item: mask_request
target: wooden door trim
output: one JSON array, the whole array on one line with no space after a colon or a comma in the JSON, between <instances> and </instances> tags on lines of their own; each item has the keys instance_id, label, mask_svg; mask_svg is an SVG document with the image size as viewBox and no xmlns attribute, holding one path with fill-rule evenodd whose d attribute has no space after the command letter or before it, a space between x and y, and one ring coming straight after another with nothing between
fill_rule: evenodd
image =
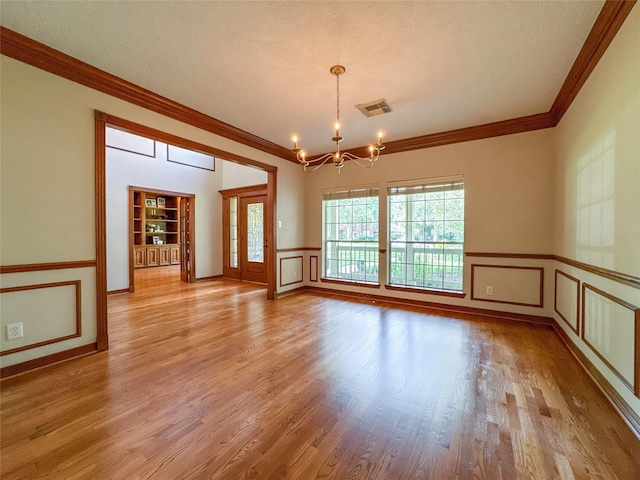
<instances>
[{"instance_id":1,"label":"wooden door trim","mask_svg":"<svg viewBox=\"0 0 640 480\"><path fill-rule=\"evenodd\" d=\"M236 196L240 197L247 196L254 196L262 194L267 194L268 184L259 184L261 185L256 185L220 190L219 189L219 193L224 197L229 197Z\"/></svg>"},{"instance_id":2,"label":"wooden door trim","mask_svg":"<svg viewBox=\"0 0 640 480\"><path fill-rule=\"evenodd\" d=\"M95 230L96 252L96 320L97 324L96 339L97 351L103 351L108 349L107 289L106 218L106 137L107 115L96 110L94 114L95 124L94 136L95 146Z\"/></svg>"},{"instance_id":3,"label":"wooden door trim","mask_svg":"<svg viewBox=\"0 0 640 480\"><path fill-rule=\"evenodd\" d=\"M277 169L268 171L267 194L267 205L268 205L266 217L266 237L268 248L266 253L267 265L267 299L274 300L277 298L276 273L275 262L276 264L276 249L277 233L276 222L277 214L276 210L277 176Z\"/></svg>"},{"instance_id":4,"label":"wooden door trim","mask_svg":"<svg viewBox=\"0 0 640 480\"><path fill-rule=\"evenodd\" d=\"M182 218L182 200L184 200L186 205L185 207L188 212L188 228L184 228L185 236L189 236L189 268L185 269L187 281L189 283L195 283L196 279L195 244L196 246L195 233L196 228L195 221L195 195L191 196L186 196L181 196L178 206L180 222L179 232L180 240L180 262L181 268L180 272L182 281L182 265L185 260L184 257L185 246L182 240L182 229L183 225Z\"/></svg>"}]
</instances>

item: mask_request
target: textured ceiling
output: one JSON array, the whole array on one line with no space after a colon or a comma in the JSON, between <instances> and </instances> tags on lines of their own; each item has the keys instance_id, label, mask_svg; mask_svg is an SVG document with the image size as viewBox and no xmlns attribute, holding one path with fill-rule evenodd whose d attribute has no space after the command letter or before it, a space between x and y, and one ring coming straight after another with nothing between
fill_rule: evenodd
<instances>
[{"instance_id":1,"label":"textured ceiling","mask_svg":"<svg viewBox=\"0 0 640 480\"><path fill-rule=\"evenodd\" d=\"M333 64L343 64L347 71L341 79L341 112L345 149L370 144L379 128L385 132L385 140L397 140L548 111L603 5L604 1L526 1L366 2L122 1L34 1L0 1L0 24L168 98L290 149L291 134L297 133L304 148L312 155L330 150L335 118L335 79L328 71ZM394 112L367 119L353 106L384 97Z\"/></svg>"}]
</instances>

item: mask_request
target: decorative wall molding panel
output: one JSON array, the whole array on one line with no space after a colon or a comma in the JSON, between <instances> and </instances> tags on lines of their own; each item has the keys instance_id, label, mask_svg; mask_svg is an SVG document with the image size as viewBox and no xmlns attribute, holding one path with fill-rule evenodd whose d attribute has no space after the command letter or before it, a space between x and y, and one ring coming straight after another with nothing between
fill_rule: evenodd
<instances>
[{"instance_id":1,"label":"decorative wall molding panel","mask_svg":"<svg viewBox=\"0 0 640 480\"><path fill-rule=\"evenodd\" d=\"M581 337L584 342L600 359L635 395L640 397L640 321L640 307L632 304L595 287L587 283L582 283L582 294Z\"/></svg>"},{"instance_id":2,"label":"decorative wall molding panel","mask_svg":"<svg viewBox=\"0 0 640 480\"><path fill-rule=\"evenodd\" d=\"M279 286L283 287L303 282L304 277L303 266L303 255L299 256L296 256L280 258L280 277Z\"/></svg>"},{"instance_id":3,"label":"decorative wall molding panel","mask_svg":"<svg viewBox=\"0 0 640 480\"><path fill-rule=\"evenodd\" d=\"M501 265L471 264L471 300L542 308L544 304L544 267Z\"/></svg>"},{"instance_id":4,"label":"decorative wall molding panel","mask_svg":"<svg viewBox=\"0 0 640 480\"><path fill-rule=\"evenodd\" d=\"M2 299L2 349L0 356L7 355L82 336L81 287L81 280L74 280L51 283L27 285L4 288L0 289L0 295ZM51 315L55 315L63 320L68 317L74 319L73 323L69 323L67 332L56 330L48 331L47 326L55 323L51 321ZM7 340L6 325L19 323L23 326L24 336L14 340Z\"/></svg>"},{"instance_id":5,"label":"decorative wall molding panel","mask_svg":"<svg viewBox=\"0 0 640 480\"><path fill-rule=\"evenodd\" d=\"M580 305L580 281L576 278L561 271L556 268L554 283L554 310L576 335L579 335L580 321L579 323Z\"/></svg>"}]
</instances>

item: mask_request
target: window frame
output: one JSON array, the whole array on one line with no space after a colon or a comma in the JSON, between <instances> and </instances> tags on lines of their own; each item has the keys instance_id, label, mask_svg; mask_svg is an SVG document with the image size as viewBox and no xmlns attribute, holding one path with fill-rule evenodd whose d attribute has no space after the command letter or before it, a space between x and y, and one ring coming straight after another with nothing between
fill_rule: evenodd
<instances>
[{"instance_id":1,"label":"window frame","mask_svg":"<svg viewBox=\"0 0 640 480\"><path fill-rule=\"evenodd\" d=\"M404 182L388 182L387 187L387 276L386 289L443 295L464 298L464 263L465 237L464 232L466 195L463 175L455 176L415 180ZM442 196L442 213L438 218L429 217L427 213L427 202L439 202L440 199L428 198L428 194L444 192ZM462 204L461 218L447 218L446 200L455 201ZM447 239L446 235L453 235L445 227L448 222L461 222L460 237ZM418 221L411 210L419 202L424 202L424 218ZM400 221L394 220L394 203L404 206L404 220ZM419 262L410 261L409 256L415 259L414 245L423 250L424 261ZM398 244L402 244L404 258L404 262L394 262ZM404 271L404 282L400 282L393 274L399 264ZM427 276L427 270L441 270L439 285L434 285L438 278L432 275ZM447 281L447 271L452 271L459 279L453 287L451 280ZM447 199L446 191L462 191L462 195ZM414 240L414 227L422 223L422 229L418 228L418 239ZM403 232L404 238L394 239L394 230ZM417 267L421 267L423 273L421 277L416 277L415 272ZM437 262L426 263L427 258L439 257ZM404 202L394 202L394 198L404 196ZM427 225L433 227L428 230L430 239L427 239ZM424 194L424 198L414 198L418 194ZM447 250L456 250L455 254L447 253ZM433 229L440 234L431 235ZM402 223L402 228L397 228L398 223ZM411 268L412 274L408 275Z\"/></svg>"},{"instance_id":2,"label":"window frame","mask_svg":"<svg viewBox=\"0 0 640 480\"><path fill-rule=\"evenodd\" d=\"M345 187L323 191L322 206L322 272L321 281L331 283L343 283L376 288L380 288L380 198L378 184L370 185ZM351 215L351 222L341 222L339 218L335 218L335 222L329 222L328 202L363 199L374 199L374 201L367 200L362 206L365 210L365 216L369 216L369 207L375 206L376 214L374 219L363 222L353 222L353 209ZM357 263L355 271L340 273L340 254L336 251L341 248L340 244L350 244L342 246L343 253L351 249L352 262ZM334 231L335 239L329 239L328 225L333 225L339 230L341 225L351 225L351 239L340 239L340 232ZM365 230L372 228L372 239L365 232L365 239L353 240L353 234L357 229L353 225L365 226ZM335 205L336 210L335 215L339 215L340 205ZM331 265L335 266L336 272L330 272L329 269ZM363 265L364 274L358 274L361 265ZM373 273L367 273L369 268L374 268ZM336 248L330 245L336 243ZM370 245L375 243L375 248ZM333 252L335 256L329 256ZM356 258L352 259L355 253ZM354 207L353 202L350 207ZM359 250L354 251L354 247Z\"/></svg>"}]
</instances>

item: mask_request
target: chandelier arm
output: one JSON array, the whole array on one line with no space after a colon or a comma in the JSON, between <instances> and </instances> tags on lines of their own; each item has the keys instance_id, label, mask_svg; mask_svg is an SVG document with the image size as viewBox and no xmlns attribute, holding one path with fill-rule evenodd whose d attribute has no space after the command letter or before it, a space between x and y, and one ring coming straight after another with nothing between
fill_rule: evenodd
<instances>
[{"instance_id":1,"label":"chandelier arm","mask_svg":"<svg viewBox=\"0 0 640 480\"><path fill-rule=\"evenodd\" d=\"M366 168L372 168L373 166L373 162L369 159L365 159L359 158L357 159L353 158L355 159L350 159L350 161L361 167ZM368 162L365 164L361 163L362 160Z\"/></svg>"},{"instance_id":2,"label":"chandelier arm","mask_svg":"<svg viewBox=\"0 0 640 480\"><path fill-rule=\"evenodd\" d=\"M304 170L306 173L310 173L314 172L327 163L332 156L330 155L332 154L327 154L330 156L325 155L322 157L327 157L320 164L316 165L310 166L310 162L304 165ZM314 163L318 161L319 159L314 161Z\"/></svg>"},{"instance_id":3,"label":"chandelier arm","mask_svg":"<svg viewBox=\"0 0 640 480\"><path fill-rule=\"evenodd\" d=\"M324 164L327 160L335 158L333 153L327 153L325 154L312 160L307 159L305 158L304 162L300 162L307 165L314 165L319 163Z\"/></svg>"},{"instance_id":4,"label":"chandelier arm","mask_svg":"<svg viewBox=\"0 0 640 480\"><path fill-rule=\"evenodd\" d=\"M357 156L348 152L344 152L342 155L343 158L353 161L358 165L363 166L362 164L358 163L358 161L368 162L371 166L363 165L370 169L373 164L379 157L379 153L376 149L376 154L372 157L363 157Z\"/></svg>"}]
</instances>

